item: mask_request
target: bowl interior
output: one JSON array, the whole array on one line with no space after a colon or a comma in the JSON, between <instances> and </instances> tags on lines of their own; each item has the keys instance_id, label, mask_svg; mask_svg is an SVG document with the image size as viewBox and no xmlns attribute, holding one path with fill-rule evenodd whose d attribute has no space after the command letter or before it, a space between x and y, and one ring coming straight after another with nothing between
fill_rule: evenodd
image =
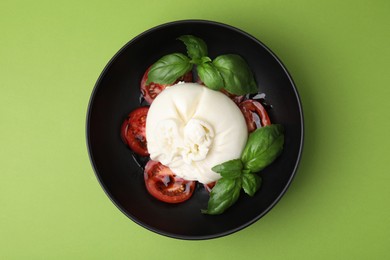
<instances>
[{"instance_id":1,"label":"bowl interior","mask_svg":"<svg viewBox=\"0 0 390 260\"><path fill-rule=\"evenodd\" d=\"M150 230L167 236L184 239L204 239L217 237L229 234L249 225L264 215L277 202L288 186L295 172L301 153L303 138L303 121L300 101L292 80L278 59L260 42L243 32L229 26L208 21L179 21L156 27L138 36L123 47L107 65L97 82L90 101L87 119L87 140L91 161L99 181L108 195L121 211L134 221ZM262 186L253 198L242 193L237 203L221 215L213 216L201 214L200 210L207 207L208 193L199 184L191 199L184 203L176 205L167 204L156 200L148 194L144 186L143 171L132 157L132 153L122 142L120 136L121 124L129 112L139 106L140 91L139 86L142 75L149 66L164 55L175 52L186 53L185 46L176 38L185 34L192 34L206 40L210 58L223 54L233 53L241 55L248 63L254 73L260 92L266 94L266 102L272 106L268 111L272 122L282 124L285 128L285 147L283 153L275 162L260 173L263 180Z\"/></svg>"}]
</instances>

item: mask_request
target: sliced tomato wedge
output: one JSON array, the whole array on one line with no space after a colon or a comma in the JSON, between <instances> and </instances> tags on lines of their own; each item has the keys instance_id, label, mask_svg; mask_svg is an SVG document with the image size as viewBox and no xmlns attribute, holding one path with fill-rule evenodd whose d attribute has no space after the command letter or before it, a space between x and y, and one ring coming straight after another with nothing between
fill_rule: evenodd
<instances>
[{"instance_id":1,"label":"sliced tomato wedge","mask_svg":"<svg viewBox=\"0 0 390 260\"><path fill-rule=\"evenodd\" d=\"M136 109L131 112L126 119L122 124L121 129L121 137L125 144L129 146L132 151L139 155L144 156L148 156L149 154L147 149L146 130L146 119L149 108L150 107L144 106Z\"/></svg>"},{"instance_id":2,"label":"sliced tomato wedge","mask_svg":"<svg viewBox=\"0 0 390 260\"><path fill-rule=\"evenodd\" d=\"M159 162L151 160L145 165L144 177L145 183L147 190L152 196L161 201L168 203L180 203L185 201L189 199L192 195L194 191L195 187L195 181L188 181L178 177L171 171L169 167L163 165Z\"/></svg>"},{"instance_id":3,"label":"sliced tomato wedge","mask_svg":"<svg viewBox=\"0 0 390 260\"><path fill-rule=\"evenodd\" d=\"M267 112L260 102L253 100L245 100L239 104L239 108L240 108L245 118L249 133L252 132L258 128L272 124L271 123L271 122Z\"/></svg>"},{"instance_id":4,"label":"sliced tomato wedge","mask_svg":"<svg viewBox=\"0 0 390 260\"><path fill-rule=\"evenodd\" d=\"M168 84L159 84L151 82L152 83L146 84L146 83L148 79L148 74L150 70L150 66L145 72L142 78L140 86L140 89L145 101L151 104L158 94L160 94L167 86L171 86ZM174 85L175 84L180 81L191 82L192 82L193 78L192 71L190 71L175 81Z\"/></svg>"}]
</instances>

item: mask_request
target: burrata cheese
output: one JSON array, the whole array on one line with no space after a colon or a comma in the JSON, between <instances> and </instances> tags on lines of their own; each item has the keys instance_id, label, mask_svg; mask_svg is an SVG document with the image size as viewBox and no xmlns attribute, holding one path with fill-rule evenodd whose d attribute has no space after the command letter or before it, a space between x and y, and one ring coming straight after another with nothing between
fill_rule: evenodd
<instances>
[{"instance_id":1,"label":"burrata cheese","mask_svg":"<svg viewBox=\"0 0 390 260\"><path fill-rule=\"evenodd\" d=\"M147 116L146 129L147 146L151 159L169 167L176 175L187 180L198 181L205 184L217 181L221 176L210 169L214 166L230 160L240 158L248 137L246 122L238 106L228 97L221 92L215 91L196 83L179 83L166 89L158 95L151 105Z\"/></svg>"}]
</instances>

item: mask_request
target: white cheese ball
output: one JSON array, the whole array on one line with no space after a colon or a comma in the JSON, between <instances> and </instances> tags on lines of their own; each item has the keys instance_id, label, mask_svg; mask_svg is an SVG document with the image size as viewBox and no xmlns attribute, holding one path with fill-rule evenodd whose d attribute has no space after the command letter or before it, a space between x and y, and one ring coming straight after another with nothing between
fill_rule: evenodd
<instances>
[{"instance_id":1,"label":"white cheese ball","mask_svg":"<svg viewBox=\"0 0 390 260\"><path fill-rule=\"evenodd\" d=\"M246 122L238 106L228 97L219 91L215 91L196 83L179 83L166 89L158 95L151 105L147 116L146 131L147 147L152 160L158 161L167 166L178 176L188 180L198 181L205 184L217 181L221 176L210 169L215 166L229 160L240 158L248 137Z\"/></svg>"}]
</instances>

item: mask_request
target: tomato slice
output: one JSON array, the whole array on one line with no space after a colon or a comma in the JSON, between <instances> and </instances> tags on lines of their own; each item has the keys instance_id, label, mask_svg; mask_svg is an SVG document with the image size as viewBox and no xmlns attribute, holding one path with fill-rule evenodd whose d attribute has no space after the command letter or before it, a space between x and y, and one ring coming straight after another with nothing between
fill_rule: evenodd
<instances>
[{"instance_id":1,"label":"tomato slice","mask_svg":"<svg viewBox=\"0 0 390 260\"><path fill-rule=\"evenodd\" d=\"M151 104L158 94L160 94L167 86L171 86L168 84L161 84L150 82L152 83L146 84L146 83L148 79L148 74L150 70L150 66L145 72L142 78L140 86L140 89L145 101ZM176 80L174 84L175 84L180 81L191 82L192 82L193 78L192 71L189 71L188 73Z\"/></svg>"},{"instance_id":2,"label":"tomato slice","mask_svg":"<svg viewBox=\"0 0 390 260\"><path fill-rule=\"evenodd\" d=\"M245 118L247 125L249 134L251 132L252 132L258 128L272 124L271 123L271 122L267 112L260 102L253 100L245 100L239 104L239 106Z\"/></svg>"},{"instance_id":3,"label":"tomato slice","mask_svg":"<svg viewBox=\"0 0 390 260\"><path fill-rule=\"evenodd\" d=\"M217 183L215 182L210 182L212 183L204 184L203 183L204 189L205 187L206 191L211 192L211 191L215 185Z\"/></svg>"},{"instance_id":4,"label":"tomato slice","mask_svg":"<svg viewBox=\"0 0 390 260\"><path fill-rule=\"evenodd\" d=\"M145 183L147 190L152 196L161 201L168 203L180 203L185 201L189 199L192 195L194 191L195 187L195 181L188 181L178 177L171 171L169 167L162 165L160 162L149 160L145 167L144 176Z\"/></svg>"},{"instance_id":5,"label":"tomato slice","mask_svg":"<svg viewBox=\"0 0 390 260\"><path fill-rule=\"evenodd\" d=\"M244 95L239 96L234 94L229 93L227 90L223 89L219 90L226 95L231 99L237 104L238 104L243 101L244 97Z\"/></svg>"},{"instance_id":6,"label":"tomato slice","mask_svg":"<svg viewBox=\"0 0 390 260\"><path fill-rule=\"evenodd\" d=\"M121 137L125 144L129 146L132 151L139 155L144 156L148 156L149 154L147 149L146 130L146 119L149 108L150 107L144 106L136 109L129 113L128 117L124 121L121 128Z\"/></svg>"}]
</instances>

